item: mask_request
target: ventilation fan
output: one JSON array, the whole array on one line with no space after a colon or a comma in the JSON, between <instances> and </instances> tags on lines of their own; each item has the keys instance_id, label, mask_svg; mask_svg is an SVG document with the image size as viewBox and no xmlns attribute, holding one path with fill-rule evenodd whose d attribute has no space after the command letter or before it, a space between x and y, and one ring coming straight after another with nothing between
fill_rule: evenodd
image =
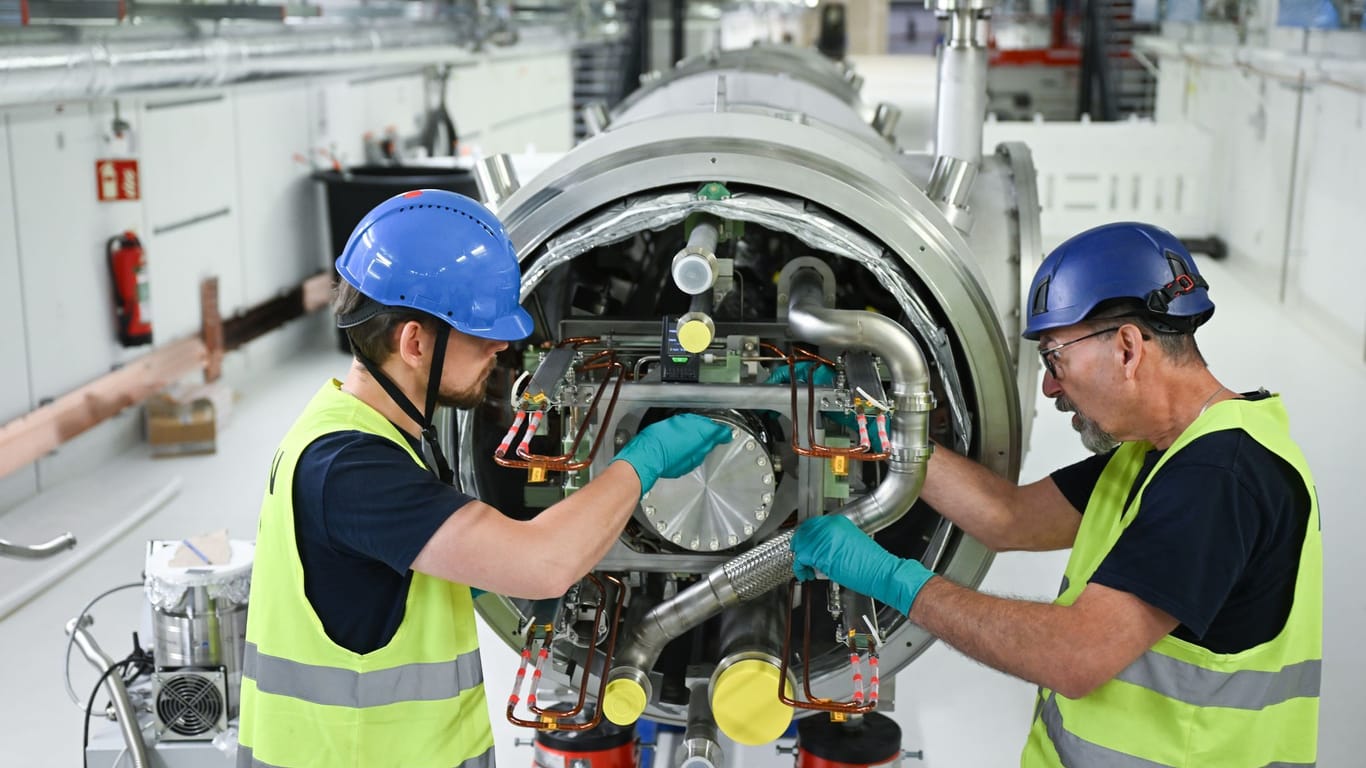
<instances>
[{"instance_id":1,"label":"ventilation fan","mask_svg":"<svg viewBox=\"0 0 1366 768\"><path fill-rule=\"evenodd\" d=\"M226 727L228 705L226 695L225 674L223 670L184 670L159 671L154 678L154 710L157 729L163 740L186 740L211 738Z\"/></svg>"}]
</instances>

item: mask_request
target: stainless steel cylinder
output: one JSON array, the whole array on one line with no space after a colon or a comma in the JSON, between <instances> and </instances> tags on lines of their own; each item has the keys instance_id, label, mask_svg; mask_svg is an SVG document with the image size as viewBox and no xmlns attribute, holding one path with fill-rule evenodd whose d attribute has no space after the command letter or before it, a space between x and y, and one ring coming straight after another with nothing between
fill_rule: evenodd
<instances>
[{"instance_id":1,"label":"stainless steel cylinder","mask_svg":"<svg viewBox=\"0 0 1366 768\"><path fill-rule=\"evenodd\" d=\"M211 597L207 586L188 588L180 603L169 608L153 608L154 657L159 670L189 667L212 669L220 667L225 669L230 690L236 690L241 680L241 668L245 645L247 605L236 603L228 599ZM236 714L237 697L230 696L230 717Z\"/></svg>"}]
</instances>

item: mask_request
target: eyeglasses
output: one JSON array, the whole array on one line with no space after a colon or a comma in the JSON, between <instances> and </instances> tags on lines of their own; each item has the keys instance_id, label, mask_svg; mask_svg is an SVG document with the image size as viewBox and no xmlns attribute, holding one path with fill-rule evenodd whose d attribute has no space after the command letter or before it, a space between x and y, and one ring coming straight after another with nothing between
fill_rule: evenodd
<instances>
[{"instance_id":1,"label":"eyeglasses","mask_svg":"<svg viewBox=\"0 0 1366 768\"><path fill-rule=\"evenodd\" d=\"M1056 366L1057 354L1063 349L1074 344L1105 334L1117 331L1121 326L1116 326L1097 331L1067 342L1062 343L1046 349L1039 349L1038 351L1044 366L1050 375L1056 379L1060 378Z\"/></svg>"}]
</instances>

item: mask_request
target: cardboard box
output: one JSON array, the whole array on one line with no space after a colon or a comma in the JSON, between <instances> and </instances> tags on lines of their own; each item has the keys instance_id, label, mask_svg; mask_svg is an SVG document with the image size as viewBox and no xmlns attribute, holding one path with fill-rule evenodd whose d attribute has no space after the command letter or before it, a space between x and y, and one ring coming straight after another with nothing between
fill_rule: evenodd
<instances>
[{"instance_id":1,"label":"cardboard box","mask_svg":"<svg viewBox=\"0 0 1366 768\"><path fill-rule=\"evenodd\" d=\"M160 457L181 455L210 454L215 452L217 432L228 409L220 406L218 402L231 403L231 392L224 387L207 385L202 387L174 388L153 396L144 405L146 437L154 456Z\"/></svg>"}]
</instances>

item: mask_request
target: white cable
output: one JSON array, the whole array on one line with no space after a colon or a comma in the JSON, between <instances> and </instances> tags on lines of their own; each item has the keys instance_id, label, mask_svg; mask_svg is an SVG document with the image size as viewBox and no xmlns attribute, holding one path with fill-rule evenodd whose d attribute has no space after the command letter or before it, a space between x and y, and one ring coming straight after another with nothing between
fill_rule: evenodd
<instances>
[{"instance_id":1,"label":"white cable","mask_svg":"<svg viewBox=\"0 0 1366 768\"><path fill-rule=\"evenodd\" d=\"M887 412L891 410L890 406L874 398L870 395L861 387L856 387L856 391L868 402L875 407L882 411Z\"/></svg>"},{"instance_id":2,"label":"white cable","mask_svg":"<svg viewBox=\"0 0 1366 768\"><path fill-rule=\"evenodd\" d=\"M866 614L862 614L861 617L869 629L870 636L876 641L877 647L881 647L883 644L882 639L876 630L874 625Z\"/></svg>"},{"instance_id":3,"label":"white cable","mask_svg":"<svg viewBox=\"0 0 1366 768\"><path fill-rule=\"evenodd\" d=\"M518 391L519 387L523 381L532 375L530 371L526 371L524 370L518 378L512 383L510 391L510 401L516 403L520 397Z\"/></svg>"},{"instance_id":4,"label":"white cable","mask_svg":"<svg viewBox=\"0 0 1366 768\"><path fill-rule=\"evenodd\" d=\"M66 690L70 699L80 712L85 713L85 708L78 699L71 684L70 673L70 652L74 644L75 633L68 635L68 641L66 645L64 667L64 678ZM119 591L135 587L142 587L144 582L133 582L109 589L94 598L85 606L77 617L75 627L82 628L82 622L89 611L97 602L109 595Z\"/></svg>"}]
</instances>

